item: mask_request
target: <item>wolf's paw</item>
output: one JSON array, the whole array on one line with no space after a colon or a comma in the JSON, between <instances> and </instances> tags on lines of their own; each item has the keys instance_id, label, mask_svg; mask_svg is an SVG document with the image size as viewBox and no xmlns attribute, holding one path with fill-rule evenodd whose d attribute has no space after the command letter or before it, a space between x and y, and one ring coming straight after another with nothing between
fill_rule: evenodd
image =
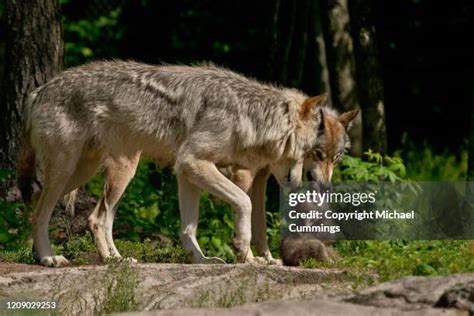
<instances>
[{"instance_id":1,"label":"wolf's paw","mask_svg":"<svg viewBox=\"0 0 474 316\"><path fill-rule=\"evenodd\" d=\"M40 264L44 266L51 267L59 267L69 265L69 261L63 256L59 255L59 256L54 255L56 256L45 256L40 259Z\"/></svg>"},{"instance_id":2,"label":"wolf's paw","mask_svg":"<svg viewBox=\"0 0 474 316\"><path fill-rule=\"evenodd\" d=\"M267 258L265 258L266 263L269 265L277 265L282 266L283 264L281 259Z\"/></svg>"},{"instance_id":3,"label":"wolf's paw","mask_svg":"<svg viewBox=\"0 0 474 316\"><path fill-rule=\"evenodd\" d=\"M253 257L246 260L245 263L255 264L264 265L282 265L282 261L278 259L274 259L273 257L266 257L256 256L258 257Z\"/></svg>"},{"instance_id":4,"label":"wolf's paw","mask_svg":"<svg viewBox=\"0 0 474 316\"><path fill-rule=\"evenodd\" d=\"M254 264L261 265L266 265L267 263L266 259L262 257L258 257L258 256L256 257L250 257L245 260L244 263Z\"/></svg>"},{"instance_id":5,"label":"wolf's paw","mask_svg":"<svg viewBox=\"0 0 474 316\"><path fill-rule=\"evenodd\" d=\"M132 257L127 257L120 259L125 262L132 263L137 263L138 261L138 260Z\"/></svg>"},{"instance_id":6,"label":"wolf's paw","mask_svg":"<svg viewBox=\"0 0 474 316\"><path fill-rule=\"evenodd\" d=\"M136 263L138 262L137 259L136 259L132 257L125 257L125 258L120 255L117 255L113 256L109 256L103 259L105 263L124 262L131 263Z\"/></svg>"}]
</instances>

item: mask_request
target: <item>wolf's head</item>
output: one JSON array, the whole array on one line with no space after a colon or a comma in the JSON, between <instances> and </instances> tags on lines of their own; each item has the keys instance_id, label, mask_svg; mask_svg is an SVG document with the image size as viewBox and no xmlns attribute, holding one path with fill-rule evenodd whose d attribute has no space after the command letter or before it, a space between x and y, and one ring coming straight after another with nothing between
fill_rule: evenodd
<instances>
[{"instance_id":1,"label":"wolf's head","mask_svg":"<svg viewBox=\"0 0 474 316\"><path fill-rule=\"evenodd\" d=\"M296 128L293 137L288 140L285 148L285 152L290 154L283 156L286 157L270 165L270 170L281 185L296 188L301 185L303 168L310 173L310 180L317 181L321 183L329 183L331 179L333 167L336 162L341 159L346 149L350 147L350 143L347 131L350 127L352 120L358 115L358 110L347 112L339 115L333 110L327 106L327 94L323 94L313 97L304 97L295 90L289 90L289 94L293 93L297 96L293 99L296 104Z\"/></svg>"},{"instance_id":2,"label":"wolf's head","mask_svg":"<svg viewBox=\"0 0 474 316\"><path fill-rule=\"evenodd\" d=\"M337 113L325 107L320 107L319 114L321 118L320 122L319 131L315 145L310 152L308 152L304 160L304 170L307 170L308 181L316 181L325 184L329 184L332 177L334 165L341 161L344 154L350 147L350 141L347 132L350 128L352 122L360 110L355 110L338 115Z\"/></svg>"}]
</instances>

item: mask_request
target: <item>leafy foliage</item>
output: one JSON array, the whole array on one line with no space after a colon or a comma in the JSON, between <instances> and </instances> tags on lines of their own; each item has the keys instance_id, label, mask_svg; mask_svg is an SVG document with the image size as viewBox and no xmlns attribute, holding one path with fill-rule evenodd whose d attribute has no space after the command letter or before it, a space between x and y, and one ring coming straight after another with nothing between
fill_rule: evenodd
<instances>
[{"instance_id":1,"label":"leafy foliage","mask_svg":"<svg viewBox=\"0 0 474 316\"><path fill-rule=\"evenodd\" d=\"M408 142L404 150L398 151L397 155L404 157L406 164L407 173L410 179L421 181L458 181L466 179L468 160L468 153L465 147L460 149L457 153L453 153L446 150L439 152L435 152L431 147L426 144L418 146Z\"/></svg>"},{"instance_id":2,"label":"leafy foliage","mask_svg":"<svg viewBox=\"0 0 474 316\"><path fill-rule=\"evenodd\" d=\"M19 263L31 264L35 263L35 262L32 255L32 247L27 245L20 245L22 246L12 247L8 247L12 249L13 250L10 250L0 251L0 261L2 262Z\"/></svg>"},{"instance_id":3,"label":"leafy foliage","mask_svg":"<svg viewBox=\"0 0 474 316\"><path fill-rule=\"evenodd\" d=\"M368 181L372 182L387 181L393 182L401 180L406 177L406 169L402 159L399 157L382 156L381 154L370 151L365 152L363 158L353 157L348 155L344 156L339 173L335 172L334 181L346 181L350 180L355 181Z\"/></svg>"},{"instance_id":4,"label":"leafy foliage","mask_svg":"<svg viewBox=\"0 0 474 316\"><path fill-rule=\"evenodd\" d=\"M144 162L139 164L137 171L135 176L129 185L119 205L115 223L115 235L118 237L125 237L130 240L138 241L142 238L148 237L160 231L157 225L157 217L166 210L171 213L173 209L178 210L177 205L177 199L172 197L177 195L172 195L167 191L171 190L176 193L176 187L172 181L167 181L161 190L155 189L151 184L148 178L151 166L149 163ZM104 177L100 175L93 179L87 184L87 188L95 197L99 198L102 194ZM166 234L168 222L161 222L161 226ZM166 201L162 199L163 195L167 196ZM167 215L162 217L169 219ZM167 173L163 170L162 174ZM161 205L161 211L158 206Z\"/></svg>"},{"instance_id":5,"label":"leafy foliage","mask_svg":"<svg viewBox=\"0 0 474 316\"><path fill-rule=\"evenodd\" d=\"M74 66L98 58L110 58L118 55L117 47L116 43L121 39L125 27L119 24L119 19L123 9L119 6L104 14L92 17L76 19L70 19L67 15L63 15L63 22L65 45L65 62L67 66ZM67 0L64 4L67 4Z\"/></svg>"},{"instance_id":6,"label":"leafy foliage","mask_svg":"<svg viewBox=\"0 0 474 316\"><path fill-rule=\"evenodd\" d=\"M31 227L29 220L30 209L25 204L18 202L9 202L0 197L0 250L13 250L24 244L28 237ZM0 169L0 182L5 181L15 174L13 170Z\"/></svg>"}]
</instances>

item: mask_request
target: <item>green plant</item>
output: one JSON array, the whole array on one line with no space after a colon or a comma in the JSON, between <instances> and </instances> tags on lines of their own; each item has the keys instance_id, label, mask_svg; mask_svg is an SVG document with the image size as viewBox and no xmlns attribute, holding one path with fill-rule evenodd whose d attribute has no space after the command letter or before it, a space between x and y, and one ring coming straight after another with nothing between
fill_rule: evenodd
<instances>
[{"instance_id":1,"label":"green plant","mask_svg":"<svg viewBox=\"0 0 474 316\"><path fill-rule=\"evenodd\" d=\"M201 199L200 208L202 211L199 222L200 228L198 231L198 242L201 248L205 250L206 254L210 256L216 256L220 257L228 262L234 262L236 258L231 247L234 229L234 225L232 217L232 212L230 206L223 202L210 196L207 192L202 192Z\"/></svg>"},{"instance_id":2,"label":"green plant","mask_svg":"<svg viewBox=\"0 0 474 316\"><path fill-rule=\"evenodd\" d=\"M300 265L306 268L338 268L347 269L355 278L355 287L369 285L374 281L368 276L376 274L378 280L382 282L412 275L445 275L456 273L474 271L474 243L470 241L456 241L452 240L438 241L405 241L401 240L367 241L344 240L335 242L334 247L339 255L333 262L318 262L312 259L303 260Z\"/></svg>"},{"instance_id":3,"label":"green plant","mask_svg":"<svg viewBox=\"0 0 474 316\"><path fill-rule=\"evenodd\" d=\"M124 258L130 257L136 259L140 262L148 262L171 263L186 263L186 252L179 246L161 245L149 239L146 239L142 242L136 242L118 239L116 242L117 247Z\"/></svg>"},{"instance_id":4,"label":"green plant","mask_svg":"<svg viewBox=\"0 0 474 316\"><path fill-rule=\"evenodd\" d=\"M143 238L152 236L155 232L160 232L160 228L166 230L166 223L160 222L161 225L157 226L157 217L163 212L163 208L169 207L172 201L161 203L163 195L167 195L171 200L173 195L168 193L168 183L163 190L158 190L152 186L149 180L149 174L154 166L147 162L140 162L135 176L129 185L122 199L119 204L116 219L114 225L114 234L119 238L123 237L129 240L138 241ZM102 175L98 175L88 182L87 189L97 198L101 196L103 191L103 182L104 180ZM174 218L178 219L178 213ZM169 184L174 188L173 184Z\"/></svg>"},{"instance_id":5,"label":"green plant","mask_svg":"<svg viewBox=\"0 0 474 316\"><path fill-rule=\"evenodd\" d=\"M273 255L277 258L279 257L280 242L281 234L281 217L279 212L273 212L267 211L267 230L268 242L269 248Z\"/></svg>"},{"instance_id":6,"label":"green plant","mask_svg":"<svg viewBox=\"0 0 474 316\"><path fill-rule=\"evenodd\" d=\"M30 210L24 203L18 202L10 202L3 198L0 198L0 250L14 250L26 243L31 227L29 220ZM0 169L0 183L8 180L15 175L14 170L8 169Z\"/></svg>"},{"instance_id":7,"label":"green plant","mask_svg":"<svg viewBox=\"0 0 474 316\"><path fill-rule=\"evenodd\" d=\"M324 266L324 263L321 261L319 261L314 258L306 258L302 260L301 260L299 264L300 267L310 269L318 268Z\"/></svg>"},{"instance_id":8,"label":"green plant","mask_svg":"<svg viewBox=\"0 0 474 316\"><path fill-rule=\"evenodd\" d=\"M122 38L125 27L118 22L123 9L119 6L112 9L106 13L98 16L92 15L85 18L75 19L70 18L66 15L63 15L63 22L65 45L65 62L67 66L74 66L88 61L94 59L105 57L109 58L118 55L118 52L116 43ZM63 4L67 6L68 2L63 0Z\"/></svg>"},{"instance_id":9,"label":"green plant","mask_svg":"<svg viewBox=\"0 0 474 316\"><path fill-rule=\"evenodd\" d=\"M96 248L93 241L92 236L88 230L84 235L80 236L74 236L70 239L63 243L59 245L60 249L57 253L61 253L67 258L75 265L80 265L89 264L89 254L96 252Z\"/></svg>"},{"instance_id":10,"label":"green plant","mask_svg":"<svg viewBox=\"0 0 474 316\"><path fill-rule=\"evenodd\" d=\"M1 251L0 254L0 261L4 262L15 263L20 263L31 264L35 263L35 262L32 255L32 250L31 246L20 246L15 249L16 250L5 251Z\"/></svg>"},{"instance_id":11,"label":"green plant","mask_svg":"<svg viewBox=\"0 0 474 316\"><path fill-rule=\"evenodd\" d=\"M108 265L106 273L103 280L104 288L103 296L97 300L96 298L96 304L94 314L102 315L106 314L136 310L138 306L137 299L137 289L139 284L138 275L131 265L131 264L126 261L117 262L111 261Z\"/></svg>"},{"instance_id":12,"label":"green plant","mask_svg":"<svg viewBox=\"0 0 474 316\"><path fill-rule=\"evenodd\" d=\"M406 169L402 159L399 157L382 156L381 154L370 151L365 152L362 158L345 155L341 164L339 172L335 172L334 181L368 181L372 182L387 181L393 182L403 180L406 176Z\"/></svg>"},{"instance_id":13,"label":"green plant","mask_svg":"<svg viewBox=\"0 0 474 316\"><path fill-rule=\"evenodd\" d=\"M447 150L438 152L426 144L420 145L416 145L409 143L404 147L404 150L400 150L395 153L403 158L406 163L407 177L413 180L424 181L463 181L466 179L467 171L468 153L466 148L461 148L458 152L454 153Z\"/></svg>"}]
</instances>

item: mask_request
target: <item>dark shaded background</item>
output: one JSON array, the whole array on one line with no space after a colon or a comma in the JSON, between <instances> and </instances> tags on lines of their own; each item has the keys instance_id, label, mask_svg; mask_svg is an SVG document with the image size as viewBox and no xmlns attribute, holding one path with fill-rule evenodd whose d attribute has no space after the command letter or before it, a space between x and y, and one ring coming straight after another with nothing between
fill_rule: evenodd
<instances>
[{"instance_id":1,"label":"dark shaded background","mask_svg":"<svg viewBox=\"0 0 474 316\"><path fill-rule=\"evenodd\" d=\"M473 86L472 69L472 0L442 1L414 0L396 1L376 1L376 24L384 87L389 151L401 148L404 133L416 145L426 140L435 150L447 148L455 152L464 144L468 134L468 119ZM100 18L119 7L121 11L117 26L112 27L112 34L100 34L100 42L93 44L94 55L67 63L67 67L87 60L113 57L134 59L152 63L191 63L201 61L211 61L262 80L280 83L283 79L272 74L280 74L282 65L269 62L271 46L271 27L274 1L268 0L251 1L185 0L169 1L133 0L92 0L70 1L62 0L64 19L67 23ZM304 64L303 83L297 86L309 94L318 93L310 66ZM75 43L94 36L86 34L80 38L66 27L63 37L66 43ZM290 23L289 18L280 17L279 24L282 30ZM289 1L281 1L282 10L291 11ZM290 61L298 60L299 51L291 50ZM4 39L4 28L0 32L0 50ZM290 77L294 65L289 64ZM284 85L295 85L289 80Z\"/></svg>"},{"instance_id":2,"label":"dark shaded background","mask_svg":"<svg viewBox=\"0 0 474 316\"><path fill-rule=\"evenodd\" d=\"M414 1L377 1L376 22L385 93L385 102L389 149L393 150L400 147L403 134L416 143L426 140L436 149L447 148L455 150L464 143L467 135L472 83L472 1L435 1L418 0ZM206 60L214 62L267 81L279 82L278 78L270 78L268 66L272 1L220 1L212 0L190 1L96 1L89 0L67 2L63 7L65 15L73 19L102 14L119 3L124 7L119 23L125 27L121 41L108 43L113 47L101 57L110 57L110 51L120 58L130 58L152 63L189 63ZM302 89L311 94L311 83L306 79ZM277 74L279 69L272 69Z\"/></svg>"}]
</instances>

